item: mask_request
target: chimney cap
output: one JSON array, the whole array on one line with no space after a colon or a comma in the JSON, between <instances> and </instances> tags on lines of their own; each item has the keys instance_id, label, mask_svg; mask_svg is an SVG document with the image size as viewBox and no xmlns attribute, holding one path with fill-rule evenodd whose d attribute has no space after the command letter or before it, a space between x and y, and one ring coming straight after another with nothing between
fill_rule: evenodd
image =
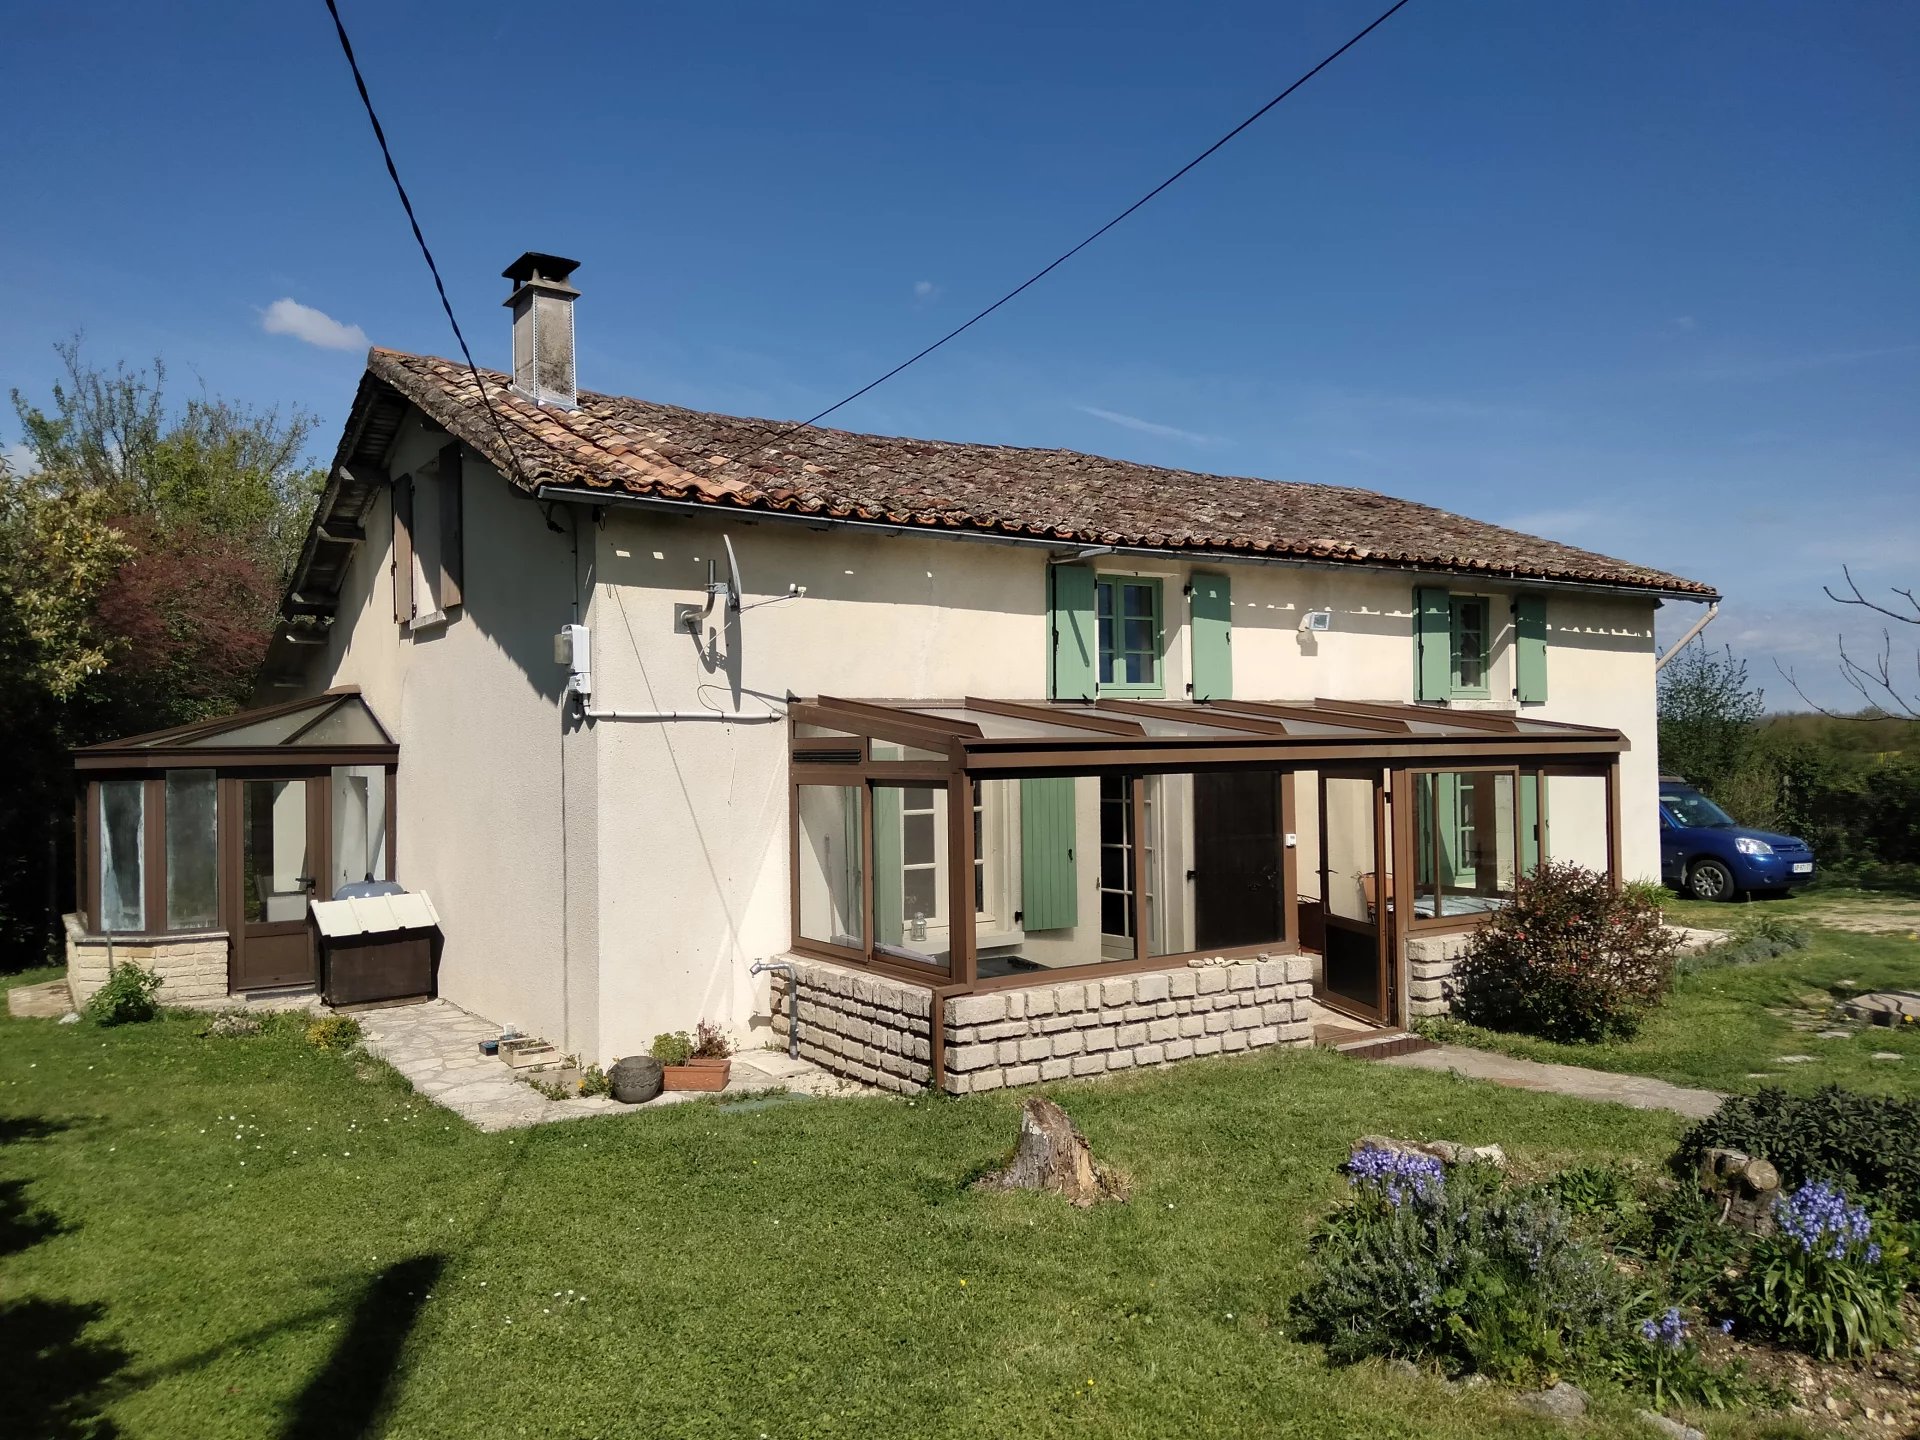
<instances>
[{"instance_id":1,"label":"chimney cap","mask_svg":"<svg viewBox=\"0 0 1920 1440\"><path fill-rule=\"evenodd\" d=\"M542 252L529 251L524 253L502 272L503 277L515 282L516 286L532 282L543 282L562 286L579 265L578 261Z\"/></svg>"}]
</instances>

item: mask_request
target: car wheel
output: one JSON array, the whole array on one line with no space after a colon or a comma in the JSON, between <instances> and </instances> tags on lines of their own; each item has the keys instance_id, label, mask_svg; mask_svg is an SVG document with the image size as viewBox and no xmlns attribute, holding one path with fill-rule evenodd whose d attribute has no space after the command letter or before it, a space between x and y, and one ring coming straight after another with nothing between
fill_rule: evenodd
<instances>
[{"instance_id":1,"label":"car wheel","mask_svg":"<svg viewBox=\"0 0 1920 1440\"><path fill-rule=\"evenodd\" d=\"M1731 901L1737 894L1733 876L1726 866L1717 860L1708 858L1696 861L1687 874L1687 891L1694 899L1706 901Z\"/></svg>"}]
</instances>

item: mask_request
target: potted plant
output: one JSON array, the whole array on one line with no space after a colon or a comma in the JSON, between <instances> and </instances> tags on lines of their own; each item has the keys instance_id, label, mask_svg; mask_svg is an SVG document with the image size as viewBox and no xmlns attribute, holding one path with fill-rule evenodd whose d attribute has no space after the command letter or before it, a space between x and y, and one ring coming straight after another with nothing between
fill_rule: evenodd
<instances>
[{"instance_id":1,"label":"potted plant","mask_svg":"<svg viewBox=\"0 0 1920 1440\"><path fill-rule=\"evenodd\" d=\"M663 1065L663 1088L670 1091L718 1091L724 1088L730 1076L731 1045L721 1031L702 1022L692 1037L683 1031L664 1033L655 1037L649 1053Z\"/></svg>"}]
</instances>

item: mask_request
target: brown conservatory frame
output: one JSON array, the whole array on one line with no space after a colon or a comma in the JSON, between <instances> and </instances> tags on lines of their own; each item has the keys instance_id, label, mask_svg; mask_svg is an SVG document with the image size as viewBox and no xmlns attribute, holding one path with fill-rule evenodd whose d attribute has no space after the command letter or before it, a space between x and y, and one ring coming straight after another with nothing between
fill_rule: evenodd
<instances>
[{"instance_id":1,"label":"brown conservatory frame","mask_svg":"<svg viewBox=\"0 0 1920 1440\"><path fill-rule=\"evenodd\" d=\"M1144 781L1151 774L1230 770L1282 771L1281 829L1295 832L1295 771L1337 768L1377 773L1380 793L1396 816L1412 816L1414 777L1429 771L1500 771L1541 774L1539 820L1545 840L1545 776L1571 773L1605 780L1608 870L1617 885L1621 868L1619 756L1630 747L1619 731L1547 721L1514 712L1326 699L1296 702L1101 700L1086 702L985 699L882 701L817 697L790 705L790 913L793 951L927 986L938 1004L954 995L1178 967L1198 955L1286 954L1299 950L1298 847L1283 847L1283 940L1239 949L1147 955L1151 899L1143 882L1130 887L1133 958L1011 975L979 976L973 898L972 787L981 780L1122 775L1130 779L1134 855L1143 853ZM898 784L944 788L947 799L948 964L943 968L877 953L874 918L873 787ZM800 787L822 785L860 789L861 947L810 940L801 935ZM1392 826L1392 908L1401 916L1414 916L1414 824ZM1404 934L1470 929L1482 914L1411 919ZM926 751L924 760L875 760L874 740ZM1193 734L1150 733L1144 721L1168 722ZM1514 855L1520 856L1516 802Z\"/></svg>"}]
</instances>

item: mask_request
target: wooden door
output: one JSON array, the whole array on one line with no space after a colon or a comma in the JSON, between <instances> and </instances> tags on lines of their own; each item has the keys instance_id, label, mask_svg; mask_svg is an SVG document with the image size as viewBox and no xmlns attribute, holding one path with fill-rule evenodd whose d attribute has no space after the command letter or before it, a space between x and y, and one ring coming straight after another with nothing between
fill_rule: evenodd
<instances>
[{"instance_id":1,"label":"wooden door","mask_svg":"<svg viewBox=\"0 0 1920 1440\"><path fill-rule=\"evenodd\" d=\"M1274 941L1284 934L1283 848L1280 782L1277 772L1199 772L1193 776L1195 949L1220 950Z\"/></svg>"},{"instance_id":2,"label":"wooden door","mask_svg":"<svg viewBox=\"0 0 1920 1440\"><path fill-rule=\"evenodd\" d=\"M231 986L238 991L316 984L318 975L308 911L318 877L326 873L326 784L323 777L259 777L244 775L230 782L233 835L228 880L233 902Z\"/></svg>"}]
</instances>

